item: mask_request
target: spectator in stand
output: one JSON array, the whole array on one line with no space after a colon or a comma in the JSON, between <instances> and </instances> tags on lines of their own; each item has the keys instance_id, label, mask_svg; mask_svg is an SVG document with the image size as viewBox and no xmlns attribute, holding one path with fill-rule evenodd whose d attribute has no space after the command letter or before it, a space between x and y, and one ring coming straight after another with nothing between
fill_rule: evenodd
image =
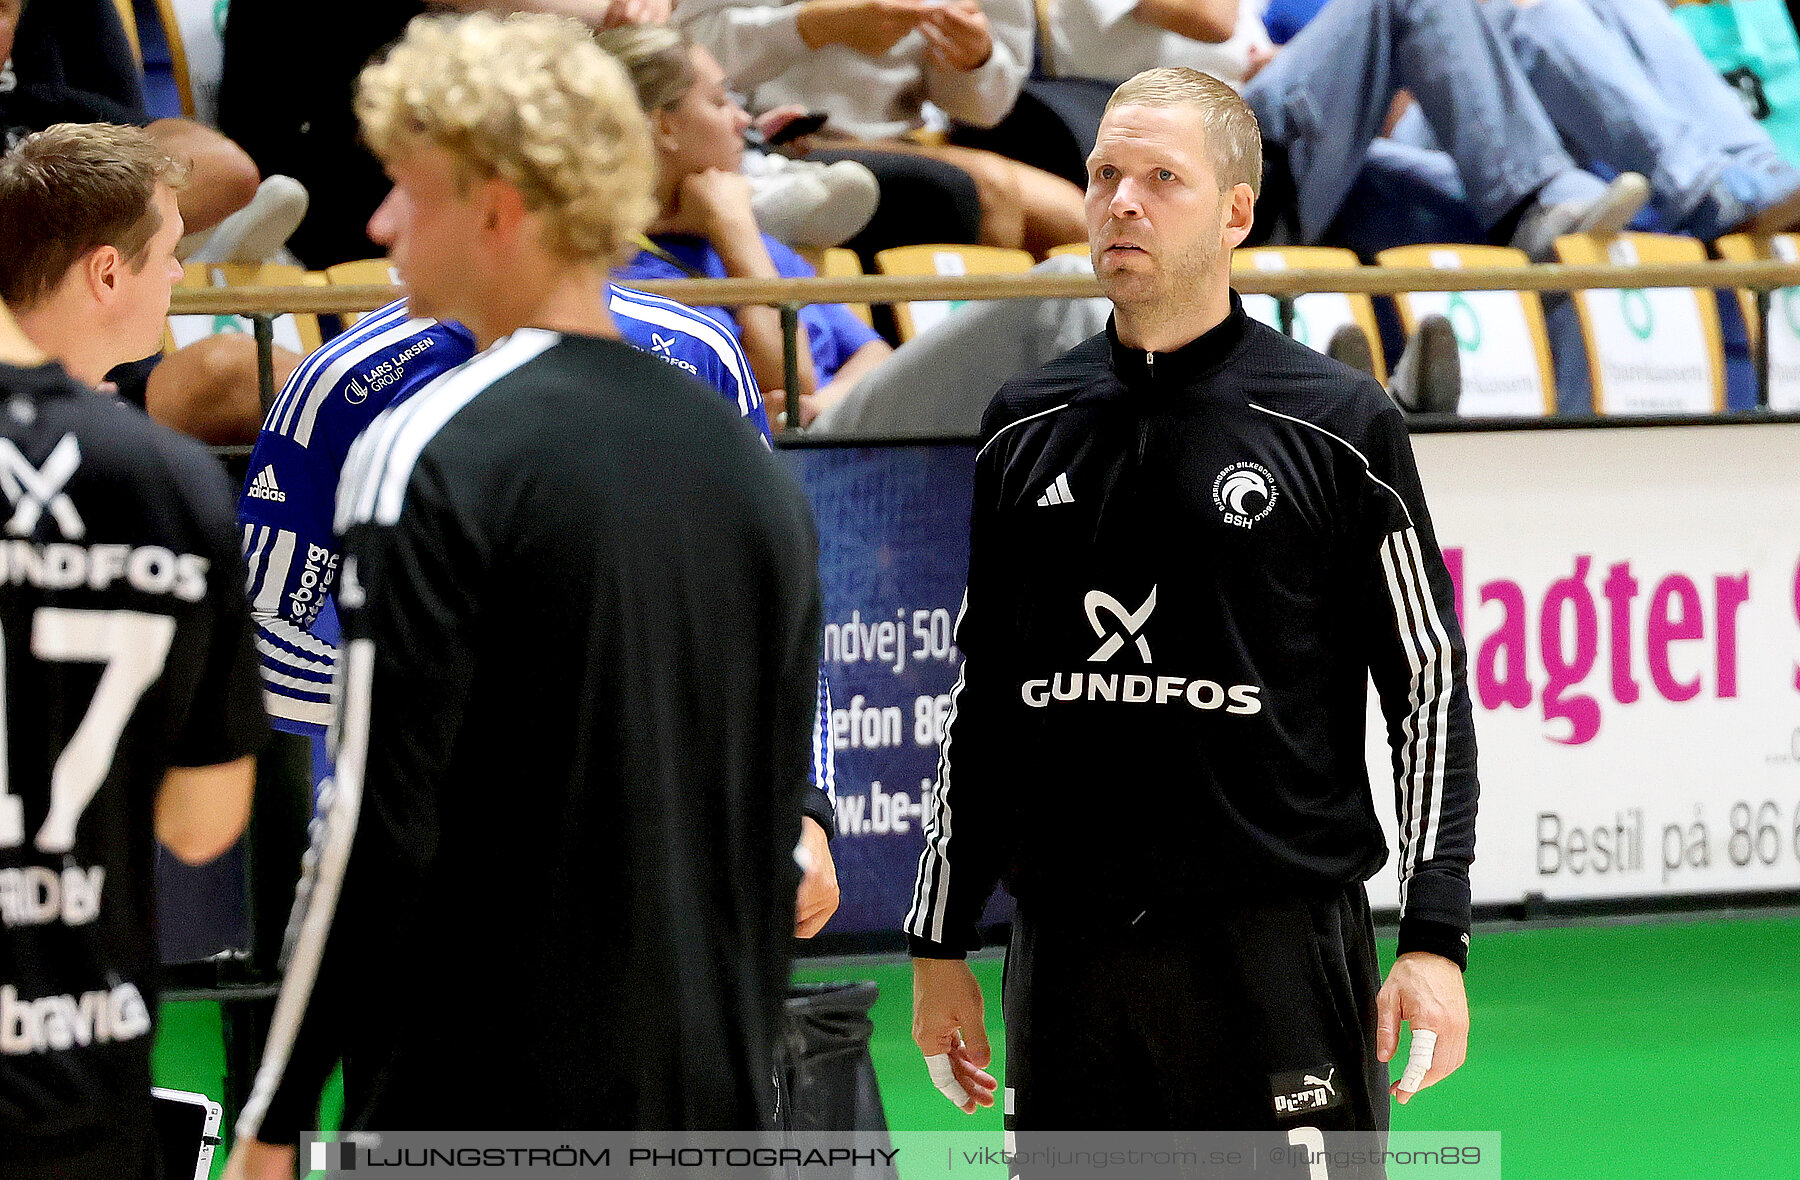
<instances>
[{"instance_id":1,"label":"spectator in stand","mask_svg":"<svg viewBox=\"0 0 1800 1180\"><path fill-rule=\"evenodd\" d=\"M1504 32L1531 85L1567 144L1580 156L1650 177L1658 227L1708 240L1736 230L1767 234L1800 226L1800 171L1782 158L1772 140L1660 0L1488 0L1482 11Z\"/></svg>"},{"instance_id":2,"label":"spectator in stand","mask_svg":"<svg viewBox=\"0 0 1800 1180\"><path fill-rule=\"evenodd\" d=\"M1092 78L1117 84L1142 69L1158 66L1186 66L1214 76L1241 90L1243 82L1274 57L1274 48L1255 0L1137 0L1134 6L1131 0L1049 0L1049 44L1044 47L1044 72L1054 77Z\"/></svg>"},{"instance_id":3,"label":"spectator in stand","mask_svg":"<svg viewBox=\"0 0 1800 1180\"><path fill-rule=\"evenodd\" d=\"M330 199L316 202L289 245L302 262L314 269L378 254L365 235L366 223L391 186L376 162L359 141L351 102L354 78L376 51L399 38L411 18L427 10L425 0L319 0L302 6L258 0L233 0L226 21L219 109L221 128L242 145L265 171L293 176L313 192L330 193ZM464 10L539 11L574 17L597 29L623 23L660 23L668 18L668 0L441 0L434 7Z\"/></svg>"},{"instance_id":4,"label":"spectator in stand","mask_svg":"<svg viewBox=\"0 0 1800 1180\"><path fill-rule=\"evenodd\" d=\"M150 119L145 108L137 66L113 0L58 0L26 4L24 0L0 0L0 62L10 62L0 76L0 151L28 133L58 123L113 123L144 127L166 154L188 166L188 183L179 196L181 212L189 231L208 229L250 202L260 179L253 161L239 146L212 129L187 119Z\"/></svg>"},{"instance_id":5,"label":"spectator in stand","mask_svg":"<svg viewBox=\"0 0 1800 1180\"><path fill-rule=\"evenodd\" d=\"M1146 37L1115 26L1153 23L1106 0L1061 0L1064 59L1105 80L1120 80L1161 64L1185 64L1208 71L1240 89L1257 115L1273 172L1290 175L1300 240L1320 242L1343 206L1384 126L1397 90L1408 89L1434 124L1461 180L1464 202L1489 240L1516 245L1538 260L1548 259L1554 237L1571 232L1616 233L1642 208L1648 192L1643 176L1627 173L1610 185L1575 165L1498 34L1478 13L1475 0L1334 0L1278 55L1246 51L1239 60L1217 51L1217 59L1161 24ZM1232 35L1260 46L1262 39L1239 32L1244 15L1233 0L1209 0L1210 21L1193 31ZM1263 208L1258 215L1265 231L1276 221L1276 209ZM1184 59L1177 63L1161 60L1168 53Z\"/></svg>"},{"instance_id":6,"label":"spectator in stand","mask_svg":"<svg viewBox=\"0 0 1800 1180\"><path fill-rule=\"evenodd\" d=\"M925 127L927 102L955 120L978 126L993 126L1011 110L1031 65L1034 18L1027 0L781 0L764 5L728 0L678 0L674 20L722 63L728 86L748 94L753 112L797 102L831 114L820 142L825 158L856 158L881 176L896 152L952 163L973 178L981 196L981 242L1041 252L1082 237L1080 189L1064 179L987 151L903 142L901 137Z\"/></svg>"},{"instance_id":7,"label":"spectator in stand","mask_svg":"<svg viewBox=\"0 0 1800 1180\"><path fill-rule=\"evenodd\" d=\"M807 305L800 314L800 423L828 434L973 434L992 392L1016 372L1031 369L1104 329L1110 306L1103 298L1068 300L1004 300L970 306L894 350L841 304ZM690 277L810 277L815 271L804 259L758 229L750 215L748 186L737 172L746 115L725 92L712 56L670 28L641 27L604 31L597 41L625 67L649 116L658 153L660 216L644 249L614 276L623 282ZM774 413L789 404L778 389L785 381L779 320L772 308L700 308L738 333ZM1091 273L1089 259L1053 258L1039 265L1038 273ZM1434 362L1413 360L1407 370Z\"/></svg>"},{"instance_id":8,"label":"spectator in stand","mask_svg":"<svg viewBox=\"0 0 1800 1180\"><path fill-rule=\"evenodd\" d=\"M1337 217L1361 171L1389 190L1442 201L1494 241L1510 240L1543 261L1557 232L1621 229L1639 192L1652 199L1657 228L1709 239L1730 231L1773 232L1800 223L1800 172L1781 160L1771 141L1658 0L1336 0L1324 6L1287 5L1280 16L1292 40L1271 57L1252 6L1228 0L1203 0L1210 19L1180 33L1144 3L1122 13L1114 0L1060 0L1058 68L1111 80L1154 65L1191 64L1241 89L1261 120L1265 140L1283 150L1296 184L1301 237L1318 242ZM1380 139L1397 90L1413 99L1390 139ZM1609 192L1578 161L1622 174ZM1401 244L1401 240L1359 241L1359 249Z\"/></svg>"},{"instance_id":9,"label":"spectator in stand","mask_svg":"<svg viewBox=\"0 0 1800 1180\"><path fill-rule=\"evenodd\" d=\"M112 124L139 127L163 153L185 165L187 180L175 197L187 231L210 229L248 204L258 191L258 172L248 156L234 143L212 129L186 119L150 120L144 106L135 63L112 0L37 1L26 7L22 0L0 0L0 101L0 150L10 150L32 133L60 124ZM166 425L210 443L244 443L254 440L260 409L254 340L240 334L223 334L199 341L163 359L137 361L82 379L110 387ZM280 348L275 356L278 385L299 359Z\"/></svg>"},{"instance_id":10,"label":"spectator in stand","mask_svg":"<svg viewBox=\"0 0 1800 1180\"><path fill-rule=\"evenodd\" d=\"M668 26L641 26L605 31L596 40L626 68L650 121L659 164L655 195L660 211L650 227L648 246L617 274L622 282L652 278L707 277L775 278L812 276L814 268L792 250L759 230L751 205L751 183L740 173L748 116L725 89L722 71L710 53ZM818 405L831 403L894 351L841 304L804 306L801 313L799 390L786 391L781 326L774 307L701 308L736 330L773 413L784 410L796 392L802 421L810 421Z\"/></svg>"}]
</instances>

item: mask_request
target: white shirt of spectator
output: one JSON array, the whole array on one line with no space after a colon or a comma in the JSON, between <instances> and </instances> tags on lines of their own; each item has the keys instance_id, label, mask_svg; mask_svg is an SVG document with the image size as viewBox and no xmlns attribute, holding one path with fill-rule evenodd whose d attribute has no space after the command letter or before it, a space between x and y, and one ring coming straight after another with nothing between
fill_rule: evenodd
<instances>
[{"instance_id":1,"label":"white shirt of spectator","mask_svg":"<svg viewBox=\"0 0 1800 1180\"><path fill-rule=\"evenodd\" d=\"M926 64L926 38L915 30L878 58L868 58L841 45L829 45L815 51L806 46L797 29L799 0L760 4L729 0L677 0L671 20L718 59L732 89L747 95L752 113L791 103L829 112L828 131L869 139L893 139L924 125L924 105L929 101L954 119L979 126L992 126L1011 111L1031 66L1036 17L1030 0L981 0L995 48L987 63L970 72L946 70Z\"/></svg>"},{"instance_id":2,"label":"white shirt of spectator","mask_svg":"<svg viewBox=\"0 0 1800 1180\"><path fill-rule=\"evenodd\" d=\"M1261 17L1264 4L1258 0L1239 0L1237 27L1229 41L1216 44L1201 42L1139 21L1131 16L1137 0L1050 0L1052 39L1049 65L1057 76L1084 77L1119 82L1149 68L1183 66L1199 70L1241 89L1253 47L1269 48L1271 43Z\"/></svg>"}]
</instances>

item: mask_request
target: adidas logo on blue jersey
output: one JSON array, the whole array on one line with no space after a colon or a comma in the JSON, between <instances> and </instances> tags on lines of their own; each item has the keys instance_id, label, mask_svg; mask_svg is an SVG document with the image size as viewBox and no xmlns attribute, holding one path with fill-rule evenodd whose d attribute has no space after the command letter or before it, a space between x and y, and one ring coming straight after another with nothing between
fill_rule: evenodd
<instances>
[{"instance_id":1,"label":"adidas logo on blue jersey","mask_svg":"<svg viewBox=\"0 0 1800 1180\"><path fill-rule=\"evenodd\" d=\"M245 492L247 497L282 502L287 501L287 495L278 487L272 465L265 466L254 478Z\"/></svg>"}]
</instances>

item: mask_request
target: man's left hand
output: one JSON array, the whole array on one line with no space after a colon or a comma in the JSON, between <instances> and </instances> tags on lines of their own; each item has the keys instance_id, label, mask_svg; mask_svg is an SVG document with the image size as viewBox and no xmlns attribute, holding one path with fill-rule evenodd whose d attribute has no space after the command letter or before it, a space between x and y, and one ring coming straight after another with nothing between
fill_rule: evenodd
<instances>
[{"instance_id":1,"label":"man's left hand","mask_svg":"<svg viewBox=\"0 0 1800 1180\"><path fill-rule=\"evenodd\" d=\"M1392 1060L1398 1048L1401 1022L1407 1022L1415 1039L1422 1030L1435 1034L1436 1042L1428 1067L1420 1081L1408 1088L1401 1088L1406 1076L1392 1083L1389 1092L1405 1105L1413 1094L1442 1080L1462 1065L1466 1059L1470 1019L1462 972L1451 960L1429 952L1415 951L1399 956L1378 995L1377 1056L1383 1063Z\"/></svg>"},{"instance_id":2,"label":"man's left hand","mask_svg":"<svg viewBox=\"0 0 1800 1180\"><path fill-rule=\"evenodd\" d=\"M801 846L804 850L806 863L797 896L795 937L810 938L820 931L839 906L840 892L827 834L821 825L810 816L803 818Z\"/></svg>"},{"instance_id":3,"label":"man's left hand","mask_svg":"<svg viewBox=\"0 0 1800 1180\"><path fill-rule=\"evenodd\" d=\"M958 72L973 71L986 63L993 53L993 41L988 21L977 0L952 0L931 9L918 27L928 42L927 55L932 64Z\"/></svg>"}]
</instances>

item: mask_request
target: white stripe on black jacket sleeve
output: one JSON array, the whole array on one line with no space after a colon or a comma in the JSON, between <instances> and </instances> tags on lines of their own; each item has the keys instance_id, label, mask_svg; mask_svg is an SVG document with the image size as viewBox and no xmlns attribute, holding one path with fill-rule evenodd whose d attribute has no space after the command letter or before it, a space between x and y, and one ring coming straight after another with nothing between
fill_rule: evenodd
<instances>
[{"instance_id":1,"label":"white stripe on black jacket sleeve","mask_svg":"<svg viewBox=\"0 0 1800 1180\"><path fill-rule=\"evenodd\" d=\"M1388 729L1399 829L1400 951L1429 950L1466 965L1470 914L1469 869L1473 859L1478 787L1473 719L1466 679L1466 655L1449 575L1433 530L1404 423L1397 410L1376 417L1361 448L1369 461L1364 541L1369 550L1364 601L1371 633L1370 667Z\"/></svg>"},{"instance_id":2,"label":"white stripe on black jacket sleeve","mask_svg":"<svg viewBox=\"0 0 1800 1180\"><path fill-rule=\"evenodd\" d=\"M1000 500L1001 447L990 447L978 457L972 510L969 580L955 628L955 643L963 657L941 748L937 779L924 816L925 846L919 858L914 890L904 927L913 957L959 959L980 945L977 923L1000 875L1005 839L1003 765L995 713L1005 707L1005 685L983 674L983 659L1002 638L983 629L985 539Z\"/></svg>"}]
</instances>

